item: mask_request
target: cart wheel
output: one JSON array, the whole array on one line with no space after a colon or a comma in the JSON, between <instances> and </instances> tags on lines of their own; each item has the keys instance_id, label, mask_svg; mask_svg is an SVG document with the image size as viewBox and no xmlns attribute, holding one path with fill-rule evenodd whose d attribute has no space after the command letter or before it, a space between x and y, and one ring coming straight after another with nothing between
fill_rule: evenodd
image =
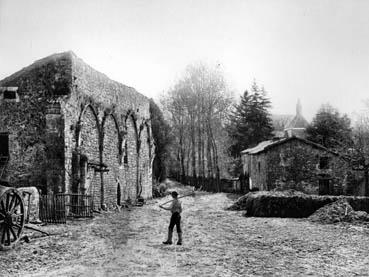
<instances>
[{"instance_id":1,"label":"cart wheel","mask_svg":"<svg viewBox=\"0 0 369 277\"><path fill-rule=\"evenodd\" d=\"M25 221L24 204L23 199L20 193L14 188L5 188L0 196L0 250L8 250L14 248L21 236L24 227Z\"/></svg>"}]
</instances>

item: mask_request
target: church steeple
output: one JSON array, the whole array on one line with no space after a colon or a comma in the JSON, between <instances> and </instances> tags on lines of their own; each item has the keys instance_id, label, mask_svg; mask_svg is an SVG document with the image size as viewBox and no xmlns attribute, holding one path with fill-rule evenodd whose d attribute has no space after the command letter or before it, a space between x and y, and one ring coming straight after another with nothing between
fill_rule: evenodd
<instances>
[{"instance_id":1,"label":"church steeple","mask_svg":"<svg viewBox=\"0 0 369 277\"><path fill-rule=\"evenodd\" d=\"M296 116L302 116L302 107L300 99L298 99L296 106Z\"/></svg>"},{"instance_id":2,"label":"church steeple","mask_svg":"<svg viewBox=\"0 0 369 277\"><path fill-rule=\"evenodd\" d=\"M305 131L307 126L308 126L308 122L306 120L302 115L302 106L299 98L296 105L296 114L292 120L286 125L285 130L285 135L288 137L294 136L304 138L306 135Z\"/></svg>"}]
</instances>

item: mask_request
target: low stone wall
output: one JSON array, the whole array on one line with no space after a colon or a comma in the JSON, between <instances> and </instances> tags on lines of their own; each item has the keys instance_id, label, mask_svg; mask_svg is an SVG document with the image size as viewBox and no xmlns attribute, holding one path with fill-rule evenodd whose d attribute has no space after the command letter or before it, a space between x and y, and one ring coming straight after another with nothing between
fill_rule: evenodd
<instances>
[{"instance_id":1,"label":"low stone wall","mask_svg":"<svg viewBox=\"0 0 369 277\"><path fill-rule=\"evenodd\" d=\"M40 196L39 192L36 187L20 187L22 188L17 188L23 196L25 211L26 216L28 212L29 202L30 199L30 205L29 222L40 222L39 215L39 208Z\"/></svg>"},{"instance_id":2,"label":"low stone wall","mask_svg":"<svg viewBox=\"0 0 369 277\"><path fill-rule=\"evenodd\" d=\"M355 210L369 212L369 197L341 196L328 196L309 195L295 191L291 191L271 192L261 191L259 192L251 192L238 199L229 209L232 210L245 210L247 216L268 217L282 217L301 218L308 217L321 207L334 202L340 199L346 199L353 208Z\"/></svg>"}]
</instances>

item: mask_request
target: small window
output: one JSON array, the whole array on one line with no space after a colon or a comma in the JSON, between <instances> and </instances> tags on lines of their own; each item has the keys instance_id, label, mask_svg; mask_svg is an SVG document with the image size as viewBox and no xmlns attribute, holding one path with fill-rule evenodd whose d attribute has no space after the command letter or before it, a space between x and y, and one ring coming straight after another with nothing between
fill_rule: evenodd
<instances>
[{"instance_id":1,"label":"small window","mask_svg":"<svg viewBox=\"0 0 369 277\"><path fill-rule=\"evenodd\" d=\"M260 169L261 167L260 162L258 162L258 171L260 174Z\"/></svg>"},{"instance_id":2,"label":"small window","mask_svg":"<svg viewBox=\"0 0 369 277\"><path fill-rule=\"evenodd\" d=\"M4 90L3 97L4 99L11 100L15 100L16 98L16 92L14 91L10 91L6 90L5 92Z\"/></svg>"},{"instance_id":3,"label":"small window","mask_svg":"<svg viewBox=\"0 0 369 277\"><path fill-rule=\"evenodd\" d=\"M280 152L280 166L287 166L289 161L288 160L286 154L284 152Z\"/></svg>"},{"instance_id":4,"label":"small window","mask_svg":"<svg viewBox=\"0 0 369 277\"><path fill-rule=\"evenodd\" d=\"M19 102L18 89L18 87L0 87L0 100L2 100L8 102Z\"/></svg>"},{"instance_id":5,"label":"small window","mask_svg":"<svg viewBox=\"0 0 369 277\"><path fill-rule=\"evenodd\" d=\"M319 164L319 169L328 169L329 167L329 157L323 156L325 157L320 157Z\"/></svg>"}]
</instances>

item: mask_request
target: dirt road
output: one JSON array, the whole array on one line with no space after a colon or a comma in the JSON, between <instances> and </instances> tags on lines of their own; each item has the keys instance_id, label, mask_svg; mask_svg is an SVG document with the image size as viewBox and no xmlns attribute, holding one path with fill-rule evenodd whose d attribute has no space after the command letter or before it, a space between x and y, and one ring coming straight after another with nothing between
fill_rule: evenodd
<instances>
[{"instance_id":1,"label":"dirt road","mask_svg":"<svg viewBox=\"0 0 369 277\"><path fill-rule=\"evenodd\" d=\"M226 194L203 194L183 199L184 210L183 214L184 246L165 246L161 243L165 238L170 213L159 209L157 201L152 201L147 205L118 213L113 212L98 216L94 219L46 227L54 236L33 240L28 244L23 244L13 251L0 253L0 276L307 276L369 276L369 229L347 225L319 225L300 219L262 218L244 218L241 212L225 211L224 208L230 205L233 200ZM170 198L164 198L159 201L163 202Z\"/></svg>"}]
</instances>

